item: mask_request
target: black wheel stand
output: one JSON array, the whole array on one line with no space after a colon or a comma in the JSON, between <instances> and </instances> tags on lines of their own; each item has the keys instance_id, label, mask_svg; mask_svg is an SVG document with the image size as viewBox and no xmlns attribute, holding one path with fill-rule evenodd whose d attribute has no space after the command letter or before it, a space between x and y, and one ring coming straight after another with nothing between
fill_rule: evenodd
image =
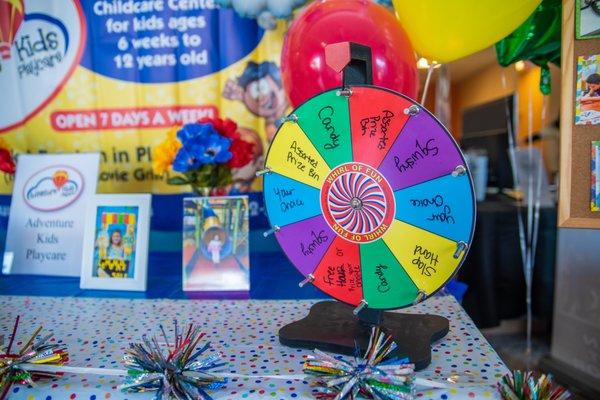
<instances>
[{"instance_id":1,"label":"black wheel stand","mask_svg":"<svg viewBox=\"0 0 600 400\"><path fill-rule=\"evenodd\" d=\"M371 324L363 322L353 314L353 307L336 301L322 301L313 305L305 318L282 327L279 332L280 342L284 345L296 348L317 349L341 354L354 355L356 346L361 350L361 356L366 350L371 332ZM398 347L391 355L406 358L414 364L417 371L425 368L431 363L431 343L444 337L449 332L449 321L441 316L425 314L406 314L387 312L382 312L382 319L379 325L382 330L392 336Z\"/></svg>"}]
</instances>

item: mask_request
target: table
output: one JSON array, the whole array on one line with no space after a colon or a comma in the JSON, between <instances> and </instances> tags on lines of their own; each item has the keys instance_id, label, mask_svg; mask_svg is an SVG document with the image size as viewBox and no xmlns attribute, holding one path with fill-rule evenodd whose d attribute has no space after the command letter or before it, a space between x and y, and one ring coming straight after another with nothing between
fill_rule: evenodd
<instances>
[{"instance_id":1,"label":"table","mask_svg":"<svg viewBox=\"0 0 600 400\"><path fill-rule=\"evenodd\" d=\"M201 325L216 351L222 352L229 363L227 372L248 375L248 378L234 378L223 388L211 394L216 399L312 399L310 383L305 380L289 381L261 378L260 375L302 374L303 360L311 351L288 348L278 343L277 331L281 326L304 316L315 300L221 300L123 299L59 297L0 296L0 335L9 335L17 315L21 315L20 339L24 337L40 325L53 331L57 340L61 340L67 345L70 355L69 365L106 368L121 368L121 359L128 342L139 340L143 333L155 334L159 323L170 328L174 317L182 323L194 322ZM431 365L417 376L441 382L454 374L459 382L448 389L424 389L416 394L418 399L452 399L499 398L493 386L508 370L459 304L450 296L438 296L403 311L415 313L433 313L450 318L450 333L434 345ZM13 386L8 399L15 400L114 399L152 399L151 393L127 394L117 391L121 380L111 377L67 374L58 380L40 383L37 387Z\"/></svg>"}]
</instances>

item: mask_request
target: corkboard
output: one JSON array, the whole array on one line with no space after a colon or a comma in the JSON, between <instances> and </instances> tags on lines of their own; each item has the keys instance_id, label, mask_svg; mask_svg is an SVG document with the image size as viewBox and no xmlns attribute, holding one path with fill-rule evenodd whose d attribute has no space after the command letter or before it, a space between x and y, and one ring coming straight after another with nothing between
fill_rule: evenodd
<instances>
[{"instance_id":1,"label":"corkboard","mask_svg":"<svg viewBox=\"0 0 600 400\"><path fill-rule=\"evenodd\" d=\"M578 56L600 54L600 39L575 40L575 0L563 0L562 45L561 61L562 67L561 108L560 179L559 208L559 227L594 228L600 229L600 212L592 212L590 208L591 162L591 140L600 140L600 125L575 125L574 121L577 63Z\"/></svg>"}]
</instances>

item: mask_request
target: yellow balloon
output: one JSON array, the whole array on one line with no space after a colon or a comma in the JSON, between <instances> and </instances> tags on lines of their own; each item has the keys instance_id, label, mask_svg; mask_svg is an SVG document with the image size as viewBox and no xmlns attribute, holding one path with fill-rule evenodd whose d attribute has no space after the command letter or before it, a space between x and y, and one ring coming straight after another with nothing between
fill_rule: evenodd
<instances>
[{"instance_id":1,"label":"yellow balloon","mask_svg":"<svg viewBox=\"0 0 600 400\"><path fill-rule=\"evenodd\" d=\"M408 35L415 50L420 56L439 62L449 62L484 49L502 39L511 33L527 19L542 0L393 0L397 18Z\"/></svg>"}]
</instances>

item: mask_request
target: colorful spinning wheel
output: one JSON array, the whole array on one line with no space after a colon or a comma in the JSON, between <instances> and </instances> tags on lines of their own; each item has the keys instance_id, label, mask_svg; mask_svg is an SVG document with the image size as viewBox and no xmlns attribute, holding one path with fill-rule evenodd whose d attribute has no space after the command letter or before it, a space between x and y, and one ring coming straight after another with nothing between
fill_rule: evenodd
<instances>
[{"instance_id":1,"label":"colorful spinning wheel","mask_svg":"<svg viewBox=\"0 0 600 400\"><path fill-rule=\"evenodd\" d=\"M475 205L472 182L462 154L448 131L426 110L412 100L394 92L373 86L352 86L346 89L323 92L307 101L286 118L274 138L267 156L263 187L267 212L278 242L297 269L322 291L343 302L378 309L402 308L432 295L450 279L462 263L472 240L474 227Z\"/></svg>"}]
</instances>

